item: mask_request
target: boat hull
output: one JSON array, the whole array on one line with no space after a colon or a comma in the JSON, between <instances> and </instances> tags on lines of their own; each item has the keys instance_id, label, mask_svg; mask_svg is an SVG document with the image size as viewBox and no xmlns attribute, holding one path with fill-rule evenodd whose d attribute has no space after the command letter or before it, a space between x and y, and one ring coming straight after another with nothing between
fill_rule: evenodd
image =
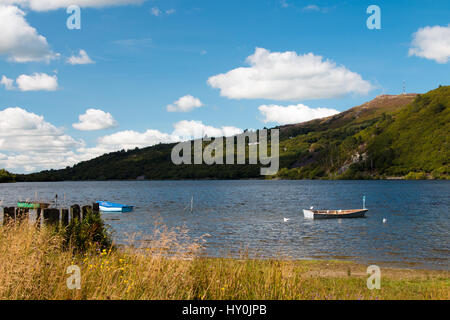
<instances>
[{"instance_id":1,"label":"boat hull","mask_svg":"<svg viewBox=\"0 0 450 320\"><path fill-rule=\"evenodd\" d=\"M351 210L347 210L341 213L334 211L330 211L336 213L328 213L325 211L321 212L317 211L309 210L304 209L303 211L305 219L336 219L357 218L363 218L368 210L369 209Z\"/></svg>"},{"instance_id":2,"label":"boat hull","mask_svg":"<svg viewBox=\"0 0 450 320\"><path fill-rule=\"evenodd\" d=\"M99 208L101 212L129 212L133 211L134 206L130 206L119 204L102 201L99 201Z\"/></svg>"},{"instance_id":3,"label":"boat hull","mask_svg":"<svg viewBox=\"0 0 450 320\"><path fill-rule=\"evenodd\" d=\"M99 206L100 211L105 212L131 212L133 209L133 207L126 206L122 207L117 207L119 208L113 207L109 207Z\"/></svg>"}]
</instances>

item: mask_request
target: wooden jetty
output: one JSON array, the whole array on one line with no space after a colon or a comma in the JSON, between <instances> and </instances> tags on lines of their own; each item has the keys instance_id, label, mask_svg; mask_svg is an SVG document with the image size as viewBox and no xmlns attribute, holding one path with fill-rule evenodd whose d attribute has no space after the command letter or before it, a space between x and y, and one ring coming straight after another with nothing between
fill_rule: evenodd
<instances>
[{"instance_id":1,"label":"wooden jetty","mask_svg":"<svg viewBox=\"0 0 450 320\"><path fill-rule=\"evenodd\" d=\"M43 223L46 225L54 225L67 226L71 221L76 219L80 220L87 216L89 212L95 215L100 215L99 204L94 202L92 205L87 205L81 206L77 204L73 205L69 208L37 208L29 207L31 208L17 207L6 207L0 208L0 214L3 218L3 225L13 222L22 221L28 221L31 223L35 223L39 226Z\"/></svg>"}]
</instances>

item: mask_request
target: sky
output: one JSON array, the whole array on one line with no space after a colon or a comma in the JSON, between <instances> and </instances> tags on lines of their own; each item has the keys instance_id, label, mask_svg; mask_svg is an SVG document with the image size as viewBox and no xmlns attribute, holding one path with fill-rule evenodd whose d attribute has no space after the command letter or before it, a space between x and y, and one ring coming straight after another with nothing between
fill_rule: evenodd
<instances>
[{"instance_id":1,"label":"sky","mask_svg":"<svg viewBox=\"0 0 450 320\"><path fill-rule=\"evenodd\" d=\"M63 168L108 152L207 136L233 135L245 130L301 122L332 115L368 101L381 94L401 94L404 82L408 93L424 93L439 86L449 84L450 64L450 2L446 0L352 1L245 0L0 0L0 167L16 173ZM73 11L66 12L69 5L79 5L81 20L73 19ZM377 5L379 11L366 12L370 5ZM80 20L80 30L72 27Z\"/></svg>"}]
</instances>

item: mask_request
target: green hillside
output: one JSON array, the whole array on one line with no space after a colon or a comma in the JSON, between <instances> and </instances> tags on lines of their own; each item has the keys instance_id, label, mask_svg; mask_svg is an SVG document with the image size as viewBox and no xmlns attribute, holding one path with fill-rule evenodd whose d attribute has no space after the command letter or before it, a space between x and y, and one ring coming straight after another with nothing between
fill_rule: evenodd
<instances>
[{"instance_id":1,"label":"green hillside","mask_svg":"<svg viewBox=\"0 0 450 320\"><path fill-rule=\"evenodd\" d=\"M282 178L300 179L305 178L328 178L353 179L399 177L418 178L448 178L450 153L449 143L450 131L450 87L446 85L423 95L381 96L366 104L349 110L329 119L283 128L290 135L303 131L303 133L282 143L291 154L290 162L287 156L278 175Z\"/></svg>"},{"instance_id":2,"label":"green hillside","mask_svg":"<svg viewBox=\"0 0 450 320\"><path fill-rule=\"evenodd\" d=\"M280 131L280 169L277 175L269 178L292 179L373 179L395 177L404 177L412 179L432 178L437 179L448 179L450 175L449 163L450 155L449 141L450 133L450 86L444 86L422 95L409 94L405 95L384 95L360 106L353 108L334 116L298 124L278 127ZM115 152L60 170L53 170L27 175L16 175L18 181L96 180L123 179L238 179L261 178L259 165L185 165L177 166L171 163L171 150L175 144L162 144L147 148Z\"/></svg>"}]
</instances>

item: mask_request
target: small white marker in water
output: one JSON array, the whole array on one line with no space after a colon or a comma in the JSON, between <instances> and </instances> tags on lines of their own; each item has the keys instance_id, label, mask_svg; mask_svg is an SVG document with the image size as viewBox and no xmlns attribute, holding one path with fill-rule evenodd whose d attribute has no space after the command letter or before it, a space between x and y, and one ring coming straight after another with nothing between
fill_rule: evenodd
<instances>
[{"instance_id":1,"label":"small white marker in water","mask_svg":"<svg viewBox=\"0 0 450 320\"><path fill-rule=\"evenodd\" d=\"M284 218L284 222L288 222L290 219L291 218Z\"/></svg>"},{"instance_id":2,"label":"small white marker in water","mask_svg":"<svg viewBox=\"0 0 450 320\"><path fill-rule=\"evenodd\" d=\"M387 219L385 218L383 218L383 223L386 223L387 221Z\"/></svg>"}]
</instances>

